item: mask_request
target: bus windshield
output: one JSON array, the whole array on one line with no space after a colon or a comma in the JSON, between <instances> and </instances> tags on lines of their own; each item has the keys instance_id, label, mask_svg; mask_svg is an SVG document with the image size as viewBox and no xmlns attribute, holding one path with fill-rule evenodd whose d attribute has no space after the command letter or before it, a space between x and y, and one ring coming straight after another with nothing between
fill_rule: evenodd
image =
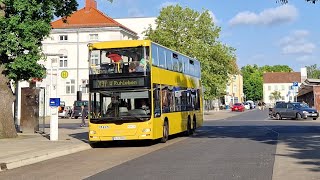
<instances>
[{"instance_id":1,"label":"bus windshield","mask_svg":"<svg viewBox=\"0 0 320 180\"><path fill-rule=\"evenodd\" d=\"M149 120L151 116L150 115L150 106L151 102L150 95L150 90L124 90L120 91L113 90L115 91L102 91L91 93L91 120L94 121L96 120L101 121L114 120L112 121L131 120Z\"/></svg>"},{"instance_id":2,"label":"bus windshield","mask_svg":"<svg viewBox=\"0 0 320 180\"><path fill-rule=\"evenodd\" d=\"M125 73L146 72L150 70L149 63L150 65L149 58L149 47L145 47L139 46L140 47L117 48L97 50L90 51L91 60L90 58L90 74L104 74Z\"/></svg>"}]
</instances>

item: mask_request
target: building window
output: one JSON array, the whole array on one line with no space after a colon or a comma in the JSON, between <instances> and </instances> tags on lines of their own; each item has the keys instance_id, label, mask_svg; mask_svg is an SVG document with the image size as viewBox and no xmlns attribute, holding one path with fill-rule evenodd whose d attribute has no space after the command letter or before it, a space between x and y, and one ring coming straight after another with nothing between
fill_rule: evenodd
<instances>
[{"instance_id":1,"label":"building window","mask_svg":"<svg viewBox=\"0 0 320 180\"><path fill-rule=\"evenodd\" d=\"M283 85L281 85L281 90L284 91L285 90L285 86Z\"/></svg>"},{"instance_id":2,"label":"building window","mask_svg":"<svg viewBox=\"0 0 320 180\"><path fill-rule=\"evenodd\" d=\"M68 36L66 35L60 35L59 38L60 41L67 41L68 40Z\"/></svg>"},{"instance_id":3,"label":"building window","mask_svg":"<svg viewBox=\"0 0 320 180\"><path fill-rule=\"evenodd\" d=\"M89 40L92 41L97 41L98 39L98 34L89 34Z\"/></svg>"},{"instance_id":4,"label":"building window","mask_svg":"<svg viewBox=\"0 0 320 180\"><path fill-rule=\"evenodd\" d=\"M233 92L237 92L238 90L237 85L234 85L233 90Z\"/></svg>"},{"instance_id":5,"label":"building window","mask_svg":"<svg viewBox=\"0 0 320 180\"><path fill-rule=\"evenodd\" d=\"M73 79L69 80L71 81L66 82L66 94L74 94L75 92L75 80Z\"/></svg>"},{"instance_id":6,"label":"building window","mask_svg":"<svg viewBox=\"0 0 320 180\"><path fill-rule=\"evenodd\" d=\"M91 64L95 65L99 65L100 64L99 59L99 54L91 54Z\"/></svg>"},{"instance_id":7,"label":"building window","mask_svg":"<svg viewBox=\"0 0 320 180\"><path fill-rule=\"evenodd\" d=\"M67 67L68 65L68 60L67 56L61 56L59 57L60 63L60 67Z\"/></svg>"},{"instance_id":8,"label":"building window","mask_svg":"<svg viewBox=\"0 0 320 180\"><path fill-rule=\"evenodd\" d=\"M275 85L275 91L278 91L278 85Z\"/></svg>"},{"instance_id":9,"label":"building window","mask_svg":"<svg viewBox=\"0 0 320 180\"><path fill-rule=\"evenodd\" d=\"M271 90L271 86L269 84L268 89L270 92Z\"/></svg>"},{"instance_id":10,"label":"building window","mask_svg":"<svg viewBox=\"0 0 320 180\"><path fill-rule=\"evenodd\" d=\"M81 84L80 88L83 94L84 93L89 93L89 87L88 89L89 80L87 79L83 79L82 82L82 86Z\"/></svg>"}]
</instances>

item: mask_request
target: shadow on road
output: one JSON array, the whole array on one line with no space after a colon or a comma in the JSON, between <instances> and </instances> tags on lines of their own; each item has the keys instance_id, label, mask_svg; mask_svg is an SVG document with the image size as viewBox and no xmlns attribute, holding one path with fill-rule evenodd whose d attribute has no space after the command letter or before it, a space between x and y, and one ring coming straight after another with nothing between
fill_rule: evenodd
<instances>
[{"instance_id":1,"label":"shadow on road","mask_svg":"<svg viewBox=\"0 0 320 180\"><path fill-rule=\"evenodd\" d=\"M230 138L249 139L255 141L272 145L276 145L278 143L285 143L290 149L289 154L274 154L277 156L286 156L297 159L302 160L298 163L309 165L313 167L308 169L311 171L320 172L320 126L306 126L286 125L266 126L262 125L254 126L204 126L198 131L200 132L191 138Z\"/></svg>"},{"instance_id":2,"label":"shadow on road","mask_svg":"<svg viewBox=\"0 0 320 180\"><path fill-rule=\"evenodd\" d=\"M158 140L131 140L129 141L111 141L103 142L96 148L107 148L124 147L143 147L152 146L157 144L161 142ZM73 138L75 138L82 141L86 143L89 143L88 136L88 132L81 132L83 133L78 133L70 134L69 136ZM178 134L169 136L169 140L184 136L183 135L182 133L180 134Z\"/></svg>"}]
</instances>

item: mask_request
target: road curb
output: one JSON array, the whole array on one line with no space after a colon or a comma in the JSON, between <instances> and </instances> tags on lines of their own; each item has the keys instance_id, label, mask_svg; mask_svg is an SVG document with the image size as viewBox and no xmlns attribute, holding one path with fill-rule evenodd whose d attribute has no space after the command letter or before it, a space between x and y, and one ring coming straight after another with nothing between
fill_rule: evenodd
<instances>
[{"instance_id":1,"label":"road curb","mask_svg":"<svg viewBox=\"0 0 320 180\"><path fill-rule=\"evenodd\" d=\"M70 147L57 151L48 152L43 154L33 155L35 156L26 157L22 159L13 159L7 161L9 162L0 162L0 172L3 171L20 167L36 163L47 160L62 156L71 154L82 151L86 150L91 149L90 145L88 144L78 144L80 145Z\"/></svg>"}]
</instances>

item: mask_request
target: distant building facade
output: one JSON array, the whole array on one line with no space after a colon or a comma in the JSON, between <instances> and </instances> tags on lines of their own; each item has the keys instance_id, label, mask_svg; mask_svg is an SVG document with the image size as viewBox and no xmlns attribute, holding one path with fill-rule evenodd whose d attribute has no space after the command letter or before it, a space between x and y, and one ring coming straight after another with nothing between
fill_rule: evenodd
<instances>
[{"instance_id":1,"label":"distant building facade","mask_svg":"<svg viewBox=\"0 0 320 180\"><path fill-rule=\"evenodd\" d=\"M309 105L309 106L314 108L320 112L320 79L306 79L301 85L299 89L298 96L298 100L299 102L303 102L303 101Z\"/></svg>"},{"instance_id":2,"label":"distant building facade","mask_svg":"<svg viewBox=\"0 0 320 180\"><path fill-rule=\"evenodd\" d=\"M301 84L302 80L306 79L306 69L302 67L301 72L272 72L264 73L263 76L263 101L268 104L276 103L274 102L276 101L296 101L296 97L298 93L298 89ZM274 99L271 94L276 91L281 93L280 94L280 98L278 99Z\"/></svg>"},{"instance_id":3,"label":"distant building facade","mask_svg":"<svg viewBox=\"0 0 320 180\"><path fill-rule=\"evenodd\" d=\"M233 75L231 76L226 88L226 94L224 98L225 100L225 105L229 105L240 102L244 102L243 85L243 76L240 74L236 75Z\"/></svg>"}]
</instances>

